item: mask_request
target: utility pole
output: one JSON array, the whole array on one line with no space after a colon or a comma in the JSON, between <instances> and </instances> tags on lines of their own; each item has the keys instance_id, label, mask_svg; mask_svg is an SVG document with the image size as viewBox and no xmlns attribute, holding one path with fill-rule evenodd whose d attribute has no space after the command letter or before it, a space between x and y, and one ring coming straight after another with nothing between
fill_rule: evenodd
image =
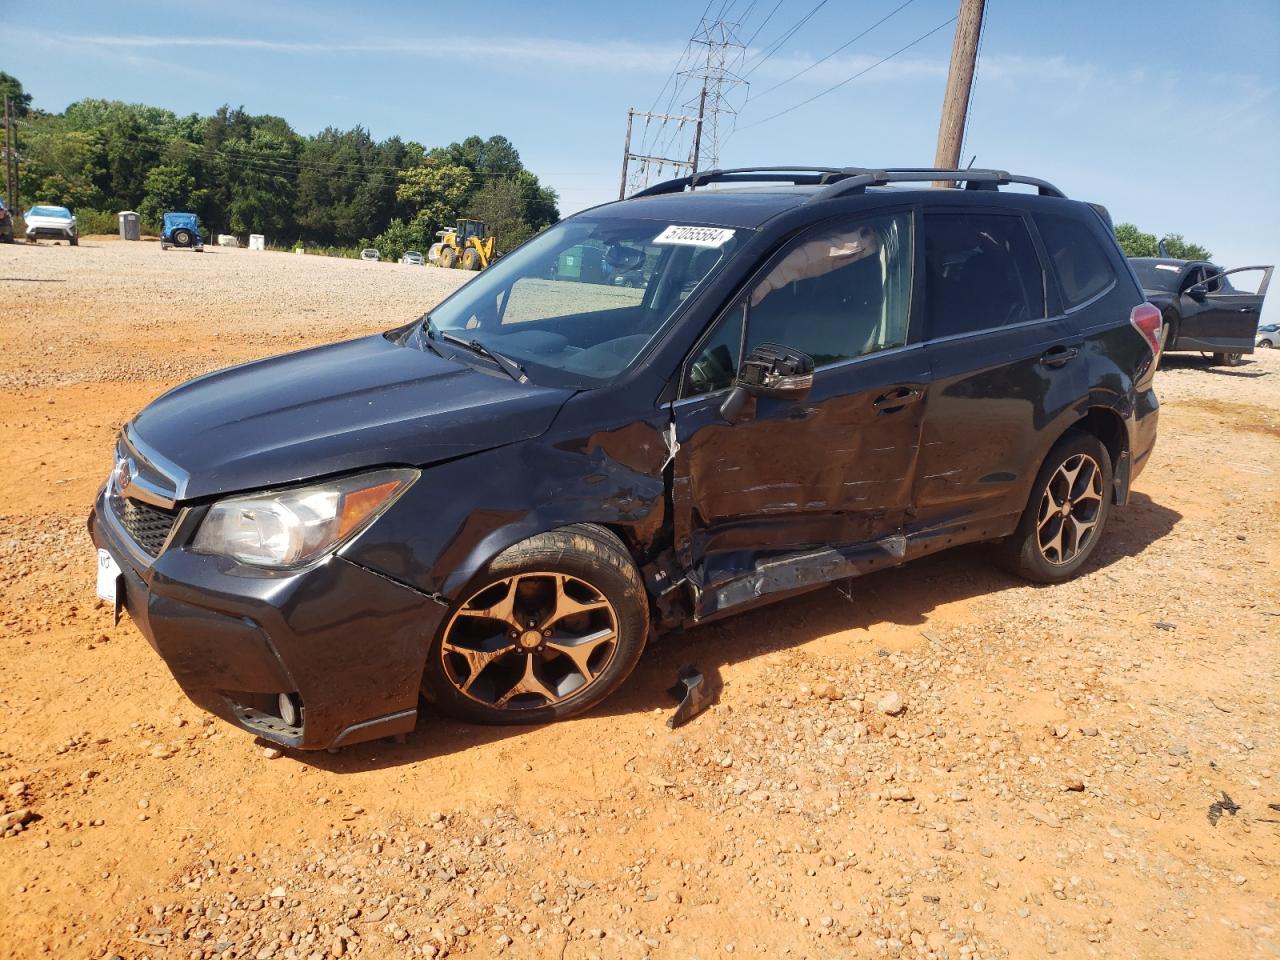
<instances>
[{"instance_id":1,"label":"utility pole","mask_svg":"<svg viewBox=\"0 0 1280 960\"><path fill-rule=\"evenodd\" d=\"M965 130L984 12L985 0L960 0L960 8L957 20L946 89L942 111L934 167L945 169L958 169ZM935 181L936 186L954 186L953 181Z\"/></svg>"},{"instance_id":2,"label":"utility pole","mask_svg":"<svg viewBox=\"0 0 1280 960\"><path fill-rule=\"evenodd\" d=\"M629 108L626 133L624 141L624 153L619 194L619 200L624 199L627 181L628 165L630 158L630 149L632 128L635 112L635 108Z\"/></svg>"},{"instance_id":3,"label":"utility pole","mask_svg":"<svg viewBox=\"0 0 1280 960\"><path fill-rule=\"evenodd\" d=\"M703 126L705 119L705 110L707 90L704 86L701 92L697 117L697 125L695 129L693 145L691 156L691 176L696 175L699 169L701 138Z\"/></svg>"}]
</instances>

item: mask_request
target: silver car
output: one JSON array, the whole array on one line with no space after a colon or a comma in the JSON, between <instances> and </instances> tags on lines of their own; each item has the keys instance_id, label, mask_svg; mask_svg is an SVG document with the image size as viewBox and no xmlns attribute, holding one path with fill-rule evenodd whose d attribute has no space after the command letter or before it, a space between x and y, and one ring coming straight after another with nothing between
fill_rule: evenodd
<instances>
[{"instance_id":1,"label":"silver car","mask_svg":"<svg viewBox=\"0 0 1280 960\"><path fill-rule=\"evenodd\" d=\"M417 251L406 251L401 259L399 263L419 266L424 265L424 259L422 254Z\"/></svg>"},{"instance_id":2,"label":"silver car","mask_svg":"<svg viewBox=\"0 0 1280 960\"><path fill-rule=\"evenodd\" d=\"M41 239L65 240L72 246L78 246L78 232L74 215L66 207L47 205L38 205L29 209L25 216L26 229L25 234L27 242L34 243Z\"/></svg>"},{"instance_id":3,"label":"silver car","mask_svg":"<svg viewBox=\"0 0 1280 960\"><path fill-rule=\"evenodd\" d=\"M1256 347L1261 348L1275 348L1280 345L1280 323L1270 323L1259 326L1255 342Z\"/></svg>"}]
</instances>

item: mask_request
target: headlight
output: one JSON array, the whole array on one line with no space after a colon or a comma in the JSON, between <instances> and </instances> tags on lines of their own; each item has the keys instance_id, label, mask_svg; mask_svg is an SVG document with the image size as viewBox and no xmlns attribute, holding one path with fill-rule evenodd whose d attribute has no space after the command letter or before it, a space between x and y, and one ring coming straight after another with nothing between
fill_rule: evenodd
<instances>
[{"instance_id":1,"label":"headlight","mask_svg":"<svg viewBox=\"0 0 1280 960\"><path fill-rule=\"evenodd\" d=\"M195 552L227 556L248 564L277 568L289 568L304 565L333 550L363 530L418 478L419 471L411 469L387 469L306 487L225 499L214 504L205 516L192 547Z\"/></svg>"}]
</instances>

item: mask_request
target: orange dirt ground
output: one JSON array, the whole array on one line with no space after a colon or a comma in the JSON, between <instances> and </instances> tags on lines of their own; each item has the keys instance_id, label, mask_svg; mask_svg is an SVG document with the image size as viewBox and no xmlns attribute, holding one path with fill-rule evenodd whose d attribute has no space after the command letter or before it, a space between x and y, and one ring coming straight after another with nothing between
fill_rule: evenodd
<instances>
[{"instance_id":1,"label":"orange dirt ground","mask_svg":"<svg viewBox=\"0 0 1280 960\"><path fill-rule=\"evenodd\" d=\"M656 957L1280 957L1280 757L1276 711L1280 677L1280 485L1280 355L1262 353L1237 369L1210 368L1200 357L1170 357L1156 380L1163 402L1158 450L1085 575L1063 587L1036 588L994 571L980 548L962 549L826 590L676 636L651 648L623 691L591 714L548 728L485 729L425 714L407 742L269 759L251 736L199 713L127 619L117 629L93 595L94 557L84 523L122 422L168 386L215 366L398 325L417 316L467 276L426 268L211 248L202 255L87 237L80 246L0 246L0 414L10 486L0 513L0 617L6 678L0 693L0 812L32 811L24 830L0 838L0 958L145 958ZM725 681L719 704L681 730L668 732L666 688L686 661ZM901 694L906 711L887 717L875 704L889 690Z\"/></svg>"}]
</instances>

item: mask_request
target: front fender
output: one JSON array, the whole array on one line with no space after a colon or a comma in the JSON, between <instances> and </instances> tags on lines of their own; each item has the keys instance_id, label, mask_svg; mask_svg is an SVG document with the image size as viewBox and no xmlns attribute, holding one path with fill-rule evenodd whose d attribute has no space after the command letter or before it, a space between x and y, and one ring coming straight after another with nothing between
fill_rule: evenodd
<instances>
[{"instance_id":1,"label":"front fender","mask_svg":"<svg viewBox=\"0 0 1280 960\"><path fill-rule=\"evenodd\" d=\"M664 412L578 437L566 433L551 434L426 468L420 480L366 531L341 552L348 559L445 600L455 598L492 559L511 546L537 534L575 523L596 523L616 531L630 547L638 565L648 560L669 519L664 471L667 459Z\"/></svg>"}]
</instances>

